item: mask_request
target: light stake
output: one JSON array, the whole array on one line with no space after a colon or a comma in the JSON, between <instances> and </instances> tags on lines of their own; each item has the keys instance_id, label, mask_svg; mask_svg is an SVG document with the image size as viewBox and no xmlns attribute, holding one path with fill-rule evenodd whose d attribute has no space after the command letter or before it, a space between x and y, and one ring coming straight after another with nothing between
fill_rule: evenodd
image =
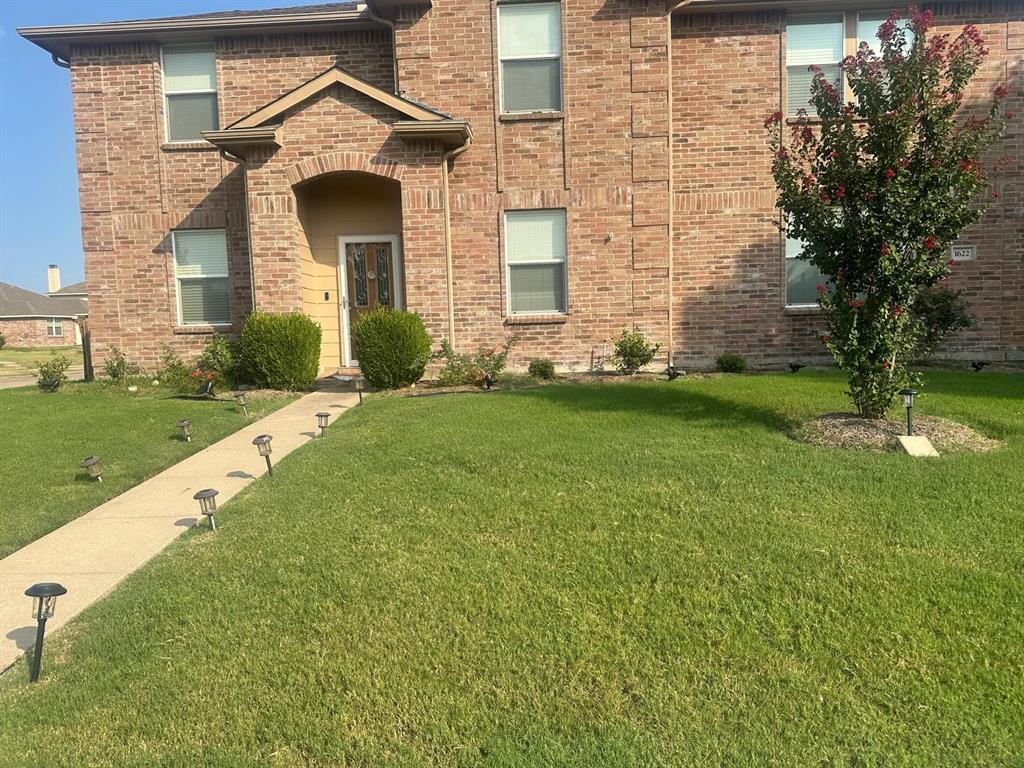
<instances>
[{"instance_id":1,"label":"light stake","mask_svg":"<svg viewBox=\"0 0 1024 768\"><path fill-rule=\"evenodd\" d=\"M327 427L330 414L329 412L318 412L316 415L318 423L318 426L321 432L321 437L325 437L325 432Z\"/></svg>"},{"instance_id":2,"label":"light stake","mask_svg":"<svg viewBox=\"0 0 1024 768\"><path fill-rule=\"evenodd\" d=\"M90 477L95 478L98 482L102 482L102 469L99 456L92 455L82 460L79 466L85 469Z\"/></svg>"},{"instance_id":3,"label":"light stake","mask_svg":"<svg viewBox=\"0 0 1024 768\"><path fill-rule=\"evenodd\" d=\"M200 502L201 515L202 514L208 517L210 530L216 531L216 525L214 520L214 516L217 507L216 502L216 497L219 492L215 489L208 488L199 491L192 497Z\"/></svg>"},{"instance_id":4,"label":"light stake","mask_svg":"<svg viewBox=\"0 0 1024 768\"><path fill-rule=\"evenodd\" d=\"M191 442L192 428L192 422L188 419L183 419L176 422L176 426L181 430L183 436L187 442Z\"/></svg>"},{"instance_id":5,"label":"light stake","mask_svg":"<svg viewBox=\"0 0 1024 768\"><path fill-rule=\"evenodd\" d=\"M907 416L907 436L913 436L913 430L912 411L915 397L918 393L918 391L914 389L903 389L900 393L903 397L903 401Z\"/></svg>"},{"instance_id":6,"label":"light stake","mask_svg":"<svg viewBox=\"0 0 1024 768\"><path fill-rule=\"evenodd\" d=\"M272 436L264 434L260 435L253 439L252 444L258 448L259 455L265 457L268 473L271 477L273 473L270 455L272 451L271 446Z\"/></svg>"},{"instance_id":7,"label":"light stake","mask_svg":"<svg viewBox=\"0 0 1024 768\"><path fill-rule=\"evenodd\" d=\"M33 598L32 611L32 617L37 620L37 630L35 646L30 668L30 682L36 682L39 677L46 621L54 615L56 597L67 593L67 589L63 585L56 583L37 583L26 589L25 595Z\"/></svg>"},{"instance_id":8,"label":"light stake","mask_svg":"<svg viewBox=\"0 0 1024 768\"><path fill-rule=\"evenodd\" d=\"M355 386L357 391L359 404L361 405L363 401L363 388L364 384L362 379L356 379Z\"/></svg>"},{"instance_id":9,"label":"light stake","mask_svg":"<svg viewBox=\"0 0 1024 768\"><path fill-rule=\"evenodd\" d=\"M247 394L244 392L237 392L234 396L239 405L242 407L245 417L249 416L247 409Z\"/></svg>"}]
</instances>

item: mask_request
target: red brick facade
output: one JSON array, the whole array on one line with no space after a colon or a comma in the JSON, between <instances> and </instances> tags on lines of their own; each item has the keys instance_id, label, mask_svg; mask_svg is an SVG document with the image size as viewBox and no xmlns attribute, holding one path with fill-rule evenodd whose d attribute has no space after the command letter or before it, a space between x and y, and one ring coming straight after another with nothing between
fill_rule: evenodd
<instances>
[{"instance_id":1,"label":"red brick facade","mask_svg":"<svg viewBox=\"0 0 1024 768\"><path fill-rule=\"evenodd\" d=\"M449 177L454 320L458 348L497 344L513 333L520 337L515 364L546 355L562 367L585 367L607 351L608 340L624 326L639 327L684 363L701 364L728 350L762 361L821 354L815 310L786 310L783 253L762 118L781 106L786 14L782 10L665 15L664 0L577 0L563 2L563 112L539 118L501 116L497 94L496 5L484 1L438 0L400 9L394 35L400 93L472 125L472 147L453 162ZM165 145L159 44L139 42L72 46L71 67L90 320L98 361L115 345L143 366L156 366L165 345L192 356L207 342L211 328L178 327L171 229L222 226L228 233L233 323L227 331L234 334L253 305L275 312L302 309L295 186L329 172L373 172L401 182L402 234L407 307L421 313L436 339L448 334L442 146L434 141L399 141L390 130L399 113L343 85L335 85L284 114L281 148L247 154L244 170L208 144ZM336 65L388 91L394 87L391 33L385 29L215 38L220 126L226 126ZM1024 224L1024 129L1017 119L997 152L1018 158L1001 180L1001 202L963 240L977 245L977 260L958 267L952 283L968 290L979 325L953 342L947 353L1004 359L1024 358ZM525 208L566 208L568 225L568 314L526 318L507 316L502 212ZM1008 108L1024 115L1024 11L1012 0L933 5L940 34L969 21L979 26L992 52L975 87L980 99L1004 81L1011 89Z\"/></svg>"},{"instance_id":2,"label":"red brick facade","mask_svg":"<svg viewBox=\"0 0 1024 768\"><path fill-rule=\"evenodd\" d=\"M61 320L61 336L51 336L48 332L48 318L1 318L0 323L0 335L4 335L6 347L35 347L75 345L77 343L75 330L76 326L74 321L66 318Z\"/></svg>"}]
</instances>

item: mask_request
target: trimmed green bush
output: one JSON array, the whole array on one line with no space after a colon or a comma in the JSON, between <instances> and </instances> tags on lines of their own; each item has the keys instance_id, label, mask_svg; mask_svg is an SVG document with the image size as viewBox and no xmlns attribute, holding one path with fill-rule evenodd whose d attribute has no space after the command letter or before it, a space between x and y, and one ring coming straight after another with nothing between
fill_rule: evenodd
<instances>
[{"instance_id":1,"label":"trimmed green bush","mask_svg":"<svg viewBox=\"0 0 1024 768\"><path fill-rule=\"evenodd\" d=\"M118 347L114 346L111 350L110 356L106 360L104 366L105 372L107 377L116 383L121 384L125 383L129 376L138 375L138 368L130 363L125 355Z\"/></svg>"},{"instance_id":2,"label":"trimmed green bush","mask_svg":"<svg viewBox=\"0 0 1024 768\"><path fill-rule=\"evenodd\" d=\"M528 369L528 375L533 378L546 379L555 379L555 368L553 362L545 358L532 360L529 364Z\"/></svg>"},{"instance_id":3,"label":"trimmed green bush","mask_svg":"<svg viewBox=\"0 0 1024 768\"><path fill-rule=\"evenodd\" d=\"M71 365L71 360L65 356L53 353L48 360L39 365L37 377L39 387L46 391L56 391L68 380L67 371Z\"/></svg>"},{"instance_id":4,"label":"trimmed green bush","mask_svg":"<svg viewBox=\"0 0 1024 768\"><path fill-rule=\"evenodd\" d=\"M619 335L614 341L614 354L616 358L616 366L621 373L632 375L650 363L660 348L660 344L650 344L643 333L637 330L630 331L624 327Z\"/></svg>"},{"instance_id":5,"label":"trimmed green bush","mask_svg":"<svg viewBox=\"0 0 1024 768\"><path fill-rule=\"evenodd\" d=\"M719 371L729 373L742 373L746 371L748 367L747 363L744 358L736 354L727 353L718 357L716 363Z\"/></svg>"},{"instance_id":6,"label":"trimmed green bush","mask_svg":"<svg viewBox=\"0 0 1024 768\"><path fill-rule=\"evenodd\" d=\"M377 389L392 389L411 385L422 377L430 355L432 341L419 314L382 307L361 315L352 328L354 352L364 376Z\"/></svg>"},{"instance_id":7,"label":"trimmed green bush","mask_svg":"<svg viewBox=\"0 0 1024 768\"><path fill-rule=\"evenodd\" d=\"M315 381L319 367L321 340L321 330L318 324L302 313L293 313L276 315L255 311L246 318L239 343L239 354L243 370L259 386L288 391L310 389Z\"/></svg>"}]
</instances>

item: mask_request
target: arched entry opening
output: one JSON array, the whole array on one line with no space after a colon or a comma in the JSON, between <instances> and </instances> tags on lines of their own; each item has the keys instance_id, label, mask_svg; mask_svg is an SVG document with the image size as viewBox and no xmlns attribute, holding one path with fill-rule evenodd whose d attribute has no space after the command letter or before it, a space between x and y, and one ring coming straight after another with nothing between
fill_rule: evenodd
<instances>
[{"instance_id":1,"label":"arched entry opening","mask_svg":"<svg viewBox=\"0 0 1024 768\"><path fill-rule=\"evenodd\" d=\"M322 374L357 364L352 352L351 327L359 316L379 306L404 307L404 273L401 249L402 211L400 182L390 178L357 171L343 171L320 176L294 187L300 226L299 251L302 270L303 311L319 323L323 331L320 366Z\"/></svg>"}]
</instances>

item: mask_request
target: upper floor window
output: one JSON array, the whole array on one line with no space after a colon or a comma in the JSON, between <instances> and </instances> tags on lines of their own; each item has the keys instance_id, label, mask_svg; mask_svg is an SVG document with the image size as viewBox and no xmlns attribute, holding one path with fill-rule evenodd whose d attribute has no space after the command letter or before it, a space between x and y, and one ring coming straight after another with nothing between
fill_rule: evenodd
<instances>
[{"instance_id":1,"label":"upper floor window","mask_svg":"<svg viewBox=\"0 0 1024 768\"><path fill-rule=\"evenodd\" d=\"M876 52L880 52L881 43L877 35L879 29L888 17L888 13L872 11L868 12L861 12L857 14L857 47L864 41ZM897 24L897 28L905 31L905 55L914 42L914 33L910 26L910 19L903 18Z\"/></svg>"},{"instance_id":2,"label":"upper floor window","mask_svg":"<svg viewBox=\"0 0 1024 768\"><path fill-rule=\"evenodd\" d=\"M212 325L231 324L226 233L224 229L206 229L202 230L177 230L172 232L172 243L175 265L180 325Z\"/></svg>"},{"instance_id":3,"label":"upper floor window","mask_svg":"<svg viewBox=\"0 0 1024 768\"><path fill-rule=\"evenodd\" d=\"M163 87L165 102L166 136L168 142L203 141L202 131L218 129L218 121L215 61L213 48L209 45L167 46L162 49Z\"/></svg>"},{"instance_id":4,"label":"upper floor window","mask_svg":"<svg viewBox=\"0 0 1024 768\"><path fill-rule=\"evenodd\" d=\"M562 107L561 78L561 23L560 2L503 4L498 9L500 77L501 81L501 112L506 113L517 113L543 111L560 111Z\"/></svg>"},{"instance_id":5,"label":"upper floor window","mask_svg":"<svg viewBox=\"0 0 1024 768\"><path fill-rule=\"evenodd\" d=\"M506 211L505 217L505 240L509 313L514 315L525 314L563 314L567 312L566 291L566 213L564 209Z\"/></svg>"},{"instance_id":6,"label":"upper floor window","mask_svg":"<svg viewBox=\"0 0 1024 768\"><path fill-rule=\"evenodd\" d=\"M815 74L808 70L811 65L818 65L827 79L838 86L840 82L840 63L844 56L844 23L842 15L824 20L799 20L788 23L786 29L786 60L787 96L786 113L793 116L801 108L814 112L809 103L811 83Z\"/></svg>"}]
</instances>

